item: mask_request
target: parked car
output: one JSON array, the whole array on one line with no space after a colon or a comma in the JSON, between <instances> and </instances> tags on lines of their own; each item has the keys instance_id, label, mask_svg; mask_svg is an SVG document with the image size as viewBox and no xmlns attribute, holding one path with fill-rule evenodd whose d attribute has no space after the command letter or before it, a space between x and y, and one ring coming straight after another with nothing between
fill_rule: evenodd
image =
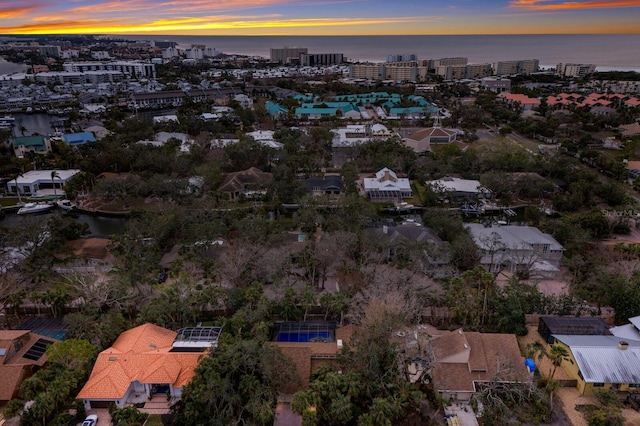
<instances>
[{"instance_id":1,"label":"parked car","mask_svg":"<svg viewBox=\"0 0 640 426\"><path fill-rule=\"evenodd\" d=\"M98 421L98 416L94 414L87 416L85 420L83 421L82 426L96 426Z\"/></svg>"}]
</instances>

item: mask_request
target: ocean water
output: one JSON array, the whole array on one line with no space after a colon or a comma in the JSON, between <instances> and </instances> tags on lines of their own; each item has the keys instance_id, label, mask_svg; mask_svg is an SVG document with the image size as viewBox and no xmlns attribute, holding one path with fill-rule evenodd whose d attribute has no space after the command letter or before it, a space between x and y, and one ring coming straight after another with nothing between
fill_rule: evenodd
<instances>
[{"instance_id":1,"label":"ocean water","mask_svg":"<svg viewBox=\"0 0 640 426\"><path fill-rule=\"evenodd\" d=\"M177 42L182 49L194 44L201 44L229 54L269 57L269 48L294 47L306 47L310 53L343 53L349 60L382 62L391 54L416 53L419 59L450 57L467 57L470 63L488 63L504 60L538 59L542 67L552 67L559 63L586 63L598 65L598 70L640 70L640 34L618 35L425 35L403 36L188 36L166 35L130 35L113 37L134 40L169 40Z\"/></svg>"}]
</instances>

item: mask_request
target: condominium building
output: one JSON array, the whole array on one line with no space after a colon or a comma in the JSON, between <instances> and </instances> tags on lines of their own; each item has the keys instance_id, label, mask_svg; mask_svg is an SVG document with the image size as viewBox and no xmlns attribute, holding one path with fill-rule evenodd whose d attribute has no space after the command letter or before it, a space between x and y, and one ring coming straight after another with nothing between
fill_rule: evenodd
<instances>
[{"instance_id":1,"label":"condominium building","mask_svg":"<svg viewBox=\"0 0 640 426\"><path fill-rule=\"evenodd\" d=\"M477 79L490 76L492 69L491 64L486 63L482 64L470 64L466 65L465 70L465 78L470 79Z\"/></svg>"},{"instance_id":2,"label":"condominium building","mask_svg":"<svg viewBox=\"0 0 640 426\"><path fill-rule=\"evenodd\" d=\"M104 71L119 71L132 77L143 78L156 78L156 73L155 64L135 61L115 61L113 62L68 62L63 65L64 71L71 72Z\"/></svg>"},{"instance_id":3,"label":"condominium building","mask_svg":"<svg viewBox=\"0 0 640 426\"><path fill-rule=\"evenodd\" d=\"M384 71L384 67L382 64L366 63L361 63L359 64L351 64L349 77L357 79L375 80L379 80L383 79Z\"/></svg>"},{"instance_id":4,"label":"condominium building","mask_svg":"<svg viewBox=\"0 0 640 426\"><path fill-rule=\"evenodd\" d=\"M430 59L421 61L421 66L425 66L430 69L435 70L439 67L444 66L463 66L468 64L468 58L464 57L453 57L455 58L450 58Z\"/></svg>"},{"instance_id":5,"label":"condominium building","mask_svg":"<svg viewBox=\"0 0 640 426\"><path fill-rule=\"evenodd\" d=\"M456 80L460 80L466 78L466 65L440 65L435 68L436 74L443 77L447 81Z\"/></svg>"},{"instance_id":6,"label":"condominium building","mask_svg":"<svg viewBox=\"0 0 640 426\"><path fill-rule=\"evenodd\" d=\"M325 53L315 54L301 53L300 56L300 65L305 66L318 66L335 65L340 64L344 62L344 55L341 53Z\"/></svg>"},{"instance_id":7,"label":"condominium building","mask_svg":"<svg viewBox=\"0 0 640 426\"><path fill-rule=\"evenodd\" d=\"M406 54L396 54L388 55L387 58L387 63L403 62L412 61L417 61L417 55L414 53L409 54L405 53Z\"/></svg>"},{"instance_id":8,"label":"condominium building","mask_svg":"<svg viewBox=\"0 0 640 426\"><path fill-rule=\"evenodd\" d=\"M297 62L302 54L308 54L308 48L292 47L286 47L281 48L270 48L270 61L276 63L286 63Z\"/></svg>"},{"instance_id":9,"label":"condominium building","mask_svg":"<svg viewBox=\"0 0 640 426\"><path fill-rule=\"evenodd\" d=\"M417 72L417 64L414 60L410 62L406 62L388 63L383 66L385 71L384 76L384 80L392 80L400 82L416 82L418 77Z\"/></svg>"},{"instance_id":10,"label":"condominium building","mask_svg":"<svg viewBox=\"0 0 640 426\"><path fill-rule=\"evenodd\" d=\"M500 76L505 75L526 74L530 74L539 71L539 59L530 59L528 60L521 60L501 61L493 63L493 74Z\"/></svg>"},{"instance_id":11,"label":"condominium building","mask_svg":"<svg viewBox=\"0 0 640 426\"><path fill-rule=\"evenodd\" d=\"M563 64L561 63L556 66L556 74L560 75L564 77L583 77L594 72L597 66L593 64Z\"/></svg>"}]
</instances>

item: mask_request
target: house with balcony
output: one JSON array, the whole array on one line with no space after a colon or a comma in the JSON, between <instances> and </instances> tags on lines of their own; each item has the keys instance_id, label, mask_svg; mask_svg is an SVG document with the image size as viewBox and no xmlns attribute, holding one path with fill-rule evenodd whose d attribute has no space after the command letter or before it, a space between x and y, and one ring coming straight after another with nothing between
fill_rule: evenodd
<instances>
[{"instance_id":1,"label":"house with balcony","mask_svg":"<svg viewBox=\"0 0 640 426\"><path fill-rule=\"evenodd\" d=\"M384 203L387 202L398 202L405 198L412 198L412 193L411 184L409 179L405 177L400 177L392 170L385 167L377 172L372 176L367 176L361 179L361 194L371 201Z\"/></svg>"}]
</instances>

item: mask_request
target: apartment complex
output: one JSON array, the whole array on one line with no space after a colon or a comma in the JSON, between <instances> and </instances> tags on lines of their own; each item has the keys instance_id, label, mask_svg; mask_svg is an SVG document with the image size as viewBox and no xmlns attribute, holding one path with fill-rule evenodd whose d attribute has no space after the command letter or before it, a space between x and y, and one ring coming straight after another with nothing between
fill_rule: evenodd
<instances>
[{"instance_id":1,"label":"apartment complex","mask_svg":"<svg viewBox=\"0 0 640 426\"><path fill-rule=\"evenodd\" d=\"M270 48L270 61L274 63L290 63L299 61L301 55L309 53L307 48L293 47L286 47L281 48Z\"/></svg>"},{"instance_id":2,"label":"apartment complex","mask_svg":"<svg viewBox=\"0 0 640 426\"><path fill-rule=\"evenodd\" d=\"M437 69L437 67L446 66L465 66L468 62L468 58L464 57L454 57L452 58L429 59L421 61L421 66L424 66L431 70Z\"/></svg>"},{"instance_id":3,"label":"apartment complex","mask_svg":"<svg viewBox=\"0 0 640 426\"><path fill-rule=\"evenodd\" d=\"M396 54L388 55L387 58L387 63L403 62L412 61L417 61L417 55L414 53L409 54L405 53L406 54Z\"/></svg>"},{"instance_id":4,"label":"apartment complex","mask_svg":"<svg viewBox=\"0 0 640 426\"><path fill-rule=\"evenodd\" d=\"M342 53L326 53L314 54L302 53L299 58L300 60L300 65L305 66L320 66L335 65L340 64L344 62L344 57Z\"/></svg>"},{"instance_id":5,"label":"apartment complex","mask_svg":"<svg viewBox=\"0 0 640 426\"><path fill-rule=\"evenodd\" d=\"M530 59L528 60L522 60L500 61L493 63L493 74L500 76L505 75L526 74L530 74L539 71L539 59Z\"/></svg>"},{"instance_id":6,"label":"apartment complex","mask_svg":"<svg viewBox=\"0 0 640 426\"><path fill-rule=\"evenodd\" d=\"M115 61L113 62L70 62L64 63L63 68L65 72L78 72L82 73L92 71L117 71L130 76L138 78L156 78L156 73L155 64L135 61Z\"/></svg>"},{"instance_id":7,"label":"apartment complex","mask_svg":"<svg viewBox=\"0 0 640 426\"><path fill-rule=\"evenodd\" d=\"M597 66L593 64L570 64L572 63L565 64L561 63L556 66L555 73L564 77L583 77L594 72Z\"/></svg>"}]
</instances>

